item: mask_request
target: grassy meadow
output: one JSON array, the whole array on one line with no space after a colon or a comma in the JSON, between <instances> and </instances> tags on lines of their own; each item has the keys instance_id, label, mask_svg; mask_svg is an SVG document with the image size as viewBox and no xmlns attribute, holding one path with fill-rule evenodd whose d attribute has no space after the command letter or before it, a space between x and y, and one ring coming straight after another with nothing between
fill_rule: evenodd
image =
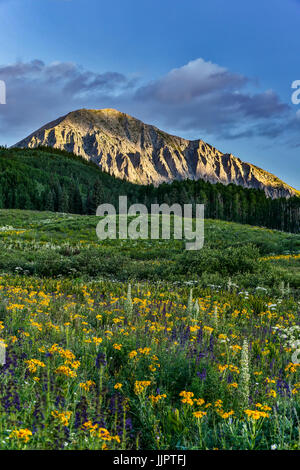
<instances>
[{"instance_id":1,"label":"grassy meadow","mask_svg":"<svg viewBox=\"0 0 300 470\"><path fill-rule=\"evenodd\" d=\"M45 212L0 210L0 336L6 352L6 363L0 367L0 449L69 449L176 450L199 449L274 449L295 450L300 448L299 406L300 388L299 365L295 359L295 343L299 339L300 235L215 220L205 220L205 247L197 252L187 252L181 240L98 240L95 233L98 217Z\"/></svg>"}]
</instances>

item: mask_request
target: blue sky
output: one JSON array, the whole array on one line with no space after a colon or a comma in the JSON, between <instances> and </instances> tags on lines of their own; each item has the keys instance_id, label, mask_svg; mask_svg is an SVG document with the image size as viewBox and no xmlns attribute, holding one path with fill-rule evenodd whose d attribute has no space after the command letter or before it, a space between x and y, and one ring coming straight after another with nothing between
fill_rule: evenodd
<instances>
[{"instance_id":1,"label":"blue sky","mask_svg":"<svg viewBox=\"0 0 300 470\"><path fill-rule=\"evenodd\" d=\"M300 0L253 0L249 3L238 0L138 0L4 0L0 0L0 79L7 83L7 105L0 105L0 144L13 144L44 124L74 109L114 107L172 133L193 139L202 138L224 152L230 153L270 171L298 189L300 169L300 107L291 103L292 81L300 79L299 57L300 47Z\"/></svg>"}]
</instances>

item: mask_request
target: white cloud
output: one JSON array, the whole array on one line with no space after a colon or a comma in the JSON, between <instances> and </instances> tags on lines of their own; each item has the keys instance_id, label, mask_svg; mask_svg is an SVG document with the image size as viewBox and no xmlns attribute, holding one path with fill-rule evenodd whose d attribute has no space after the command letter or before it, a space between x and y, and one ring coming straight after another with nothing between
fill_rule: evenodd
<instances>
[{"instance_id":1,"label":"white cloud","mask_svg":"<svg viewBox=\"0 0 300 470\"><path fill-rule=\"evenodd\" d=\"M0 133L6 139L13 138L17 141L44 124L78 108L96 108L113 107L133 115L147 122L154 122L161 127L174 130L179 134L185 132L194 133L196 139L204 133L230 139L258 134L273 138L287 131L289 120L292 119L291 129L298 132L295 117L291 118L291 112L289 106L283 103L275 92L271 90L253 93L248 92L249 79L242 75L231 72L224 67L198 58L181 67L174 69L157 80L142 85L138 82L116 72L95 73L70 62L55 62L47 64L40 60L21 62L0 66L0 78L6 82L7 90L7 104L0 107Z\"/></svg>"}]
</instances>

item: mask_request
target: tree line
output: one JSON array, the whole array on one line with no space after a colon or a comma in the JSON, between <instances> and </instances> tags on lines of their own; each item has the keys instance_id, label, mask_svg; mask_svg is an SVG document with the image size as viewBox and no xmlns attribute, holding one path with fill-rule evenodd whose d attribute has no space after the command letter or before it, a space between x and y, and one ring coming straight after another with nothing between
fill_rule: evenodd
<instances>
[{"instance_id":1,"label":"tree line","mask_svg":"<svg viewBox=\"0 0 300 470\"><path fill-rule=\"evenodd\" d=\"M290 232L300 232L300 197L272 199L267 197L263 190L248 189L232 184L226 186L219 183L213 184L200 180L196 181L188 180L162 184L158 187L133 184L116 178L102 171L94 164L67 152L50 148L28 149L8 149L0 148L0 208L13 209L13 208L85 214L95 214L99 204L108 203L118 206L118 196L127 195L129 204L144 203L151 210L151 204L192 204L195 210L196 204L205 204L205 218L218 219L260 226Z\"/></svg>"}]
</instances>

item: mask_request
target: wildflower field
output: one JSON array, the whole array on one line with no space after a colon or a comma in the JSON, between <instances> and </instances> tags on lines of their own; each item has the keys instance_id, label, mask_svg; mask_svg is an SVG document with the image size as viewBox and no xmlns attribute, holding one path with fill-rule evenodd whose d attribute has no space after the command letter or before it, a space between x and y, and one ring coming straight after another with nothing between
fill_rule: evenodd
<instances>
[{"instance_id":1,"label":"wildflower field","mask_svg":"<svg viewBox=\"0 0 300 470\"><path fill-rule=\"evenodd\" d=\"M187 254L178 241L134 242L108 241L99 246L95 234L96 218L16 211L0 211L0 341L5 348L6 360L0 367L0 449L120 449L124 450L247 449L300 449L299 411L300 383L297 343L300 338L299 313L299 236L223 222L207 221L207 243L201 252Z\"/></svg>"}]
</instances>

